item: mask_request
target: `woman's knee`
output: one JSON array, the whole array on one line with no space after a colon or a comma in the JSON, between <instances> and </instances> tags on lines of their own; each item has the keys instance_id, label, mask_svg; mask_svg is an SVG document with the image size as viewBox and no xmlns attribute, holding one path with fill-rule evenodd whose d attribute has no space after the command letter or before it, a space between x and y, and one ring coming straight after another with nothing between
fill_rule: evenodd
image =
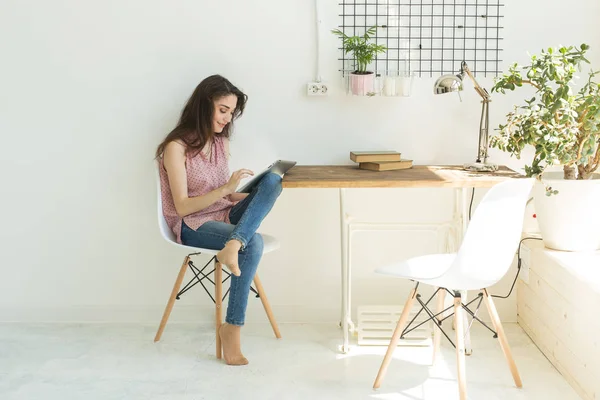
<instances>
[{"instance_id":1,"label":"woman's knee","mask_svg":"<svg viewBox=\"0 0 600 400\"><path fill-rule=\"evenodd\" d=\"M279 191L280 193L281 189L282 177L279 175L271 172L266 174L265 175L261 180L261 184L272 188Z\"/></svg>"}]
</instances>

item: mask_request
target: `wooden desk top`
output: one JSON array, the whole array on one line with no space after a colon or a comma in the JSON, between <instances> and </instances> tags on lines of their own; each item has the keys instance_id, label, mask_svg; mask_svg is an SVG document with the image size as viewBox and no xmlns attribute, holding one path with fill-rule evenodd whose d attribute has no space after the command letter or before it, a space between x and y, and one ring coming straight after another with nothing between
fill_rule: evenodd
<instances>
[{"instance_id":1,"label":"wooden desk top","mask_svg":"<svg viewBox=\"0 0 600 400\"><path fill-rule=\"evenodd\" d=\"M416 165L409 169L388 171L375 171L358 169L358 165L334 165L312 166L296 165L283 176L283 188L290 188L424 188L446 187L450 188L477 187L491 187L498 183L511 178L523 178L524 176L504 166L500 166L498 171L491 173L482 173L463 171L462 166L450 165L431 166L427 165Z\"/></svg>"}]
</instances>

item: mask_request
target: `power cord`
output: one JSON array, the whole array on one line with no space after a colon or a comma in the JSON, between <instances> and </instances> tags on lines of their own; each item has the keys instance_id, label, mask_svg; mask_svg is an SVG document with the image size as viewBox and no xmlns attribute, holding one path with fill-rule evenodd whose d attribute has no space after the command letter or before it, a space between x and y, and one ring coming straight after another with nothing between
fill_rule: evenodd
<instances>
[{"instance_id":1,"label":"power cord","mask_svg":"<svg viewBox=\"0 0 600 400\"><path fill-rule=\"evenodd\" d=\"M471 213L474 197L475 189L473 186L472 190L470 203L469 207L468 216L469 222L471 219Z\"/></svg>"},{"instance_id":2,"label":"power cord","mask_svg":"<svg viewBox=\"0 0 600 400\"><path fill-rule=\"evenodd\" d=\"M522 239L521 239L519 243L517 255L518 259L517 267L517 271L511 287L509 293L505 296L496 295L492 295L492 297L497 298L505 299L509 297L511 294L513 290L517 280L519 273L521 269L522 260L521 257L521 246L524 240L542 240L542 238L534 237L526 237Z\"/></svg>"},{"instance_id":3,"label":"power cord","mask_svg":"<svg viewBox=\"0 0 600 400\"><path fill-rule=\"evenodd\" d=\"M316 82L321 82L322 79L321 76L320 48L321 30L322 23L321 19L320 0L315 0L315 6L316 32L316 74L315 78Z\"/></svg>"}]
</instances>

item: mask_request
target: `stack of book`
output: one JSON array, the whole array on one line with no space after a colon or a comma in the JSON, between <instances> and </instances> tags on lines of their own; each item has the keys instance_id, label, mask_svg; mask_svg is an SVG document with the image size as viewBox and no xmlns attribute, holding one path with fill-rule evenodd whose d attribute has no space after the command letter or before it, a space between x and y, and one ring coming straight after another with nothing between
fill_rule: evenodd
<instances>
[{"instance_id":1,"label":"stack of book","mask_svg":"<svg viewBox=\"0 0 600 400\"><path fill-rule=\"evenodd\" d=\"M350 159L355 162L359 163L359 168L362 169L378 171L385 171L392 170L407 169L412 167L412 160L402 159L401 157L401 153L394 151L354 151L350 153Z\"/></svg>"}]
</instances>

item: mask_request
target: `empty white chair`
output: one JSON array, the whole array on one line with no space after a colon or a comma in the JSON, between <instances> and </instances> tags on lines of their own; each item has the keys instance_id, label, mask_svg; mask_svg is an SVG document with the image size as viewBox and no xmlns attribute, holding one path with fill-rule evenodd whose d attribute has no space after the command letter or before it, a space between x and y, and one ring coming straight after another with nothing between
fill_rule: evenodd
<instances>
[{"instance_id":1,"label":"empty white chair","mask_svg":"<svg viewBox=\"0 0 600 400\"><path fill-rule=\"evenodd\" d=\"M439 346L441 327L442 316L447 310L443 310L444 297L447 292L454 296L454 313L456 321L456 347L460 400L467 399L466 390L463 313L465 311L474 316L468 305L462 304L460 290L481 290L479 301L484 301L490 315L492 323L517 387L523 386L493 301L487 289L496 283L508 272L521 238L522 227L525 208L533 183L533 179L512 179L496 185L487 192L473 215L458 253L452 254L439 254L417 257L401 262L378 268L377 273L413 280L417 283L410 293L403 310L374 383L374 389L380 386L399 340L410 329L410 325L404 328L415 299L422 305L420 312L425 311L438 329L434 330L434 359ZM418 288L421 282L438 288L428 302L423 302L418 294ZM429 309L428 303L438 294L438 309L436 313Z\"/></svg>"},{"instance_id":2,"label":"empty white chair","mask_svg":"<svg viewBox=\"0 0 600 400\"><path fill-rule=\"evenodd\" d=\"M202 281L206 279L215 285L215 292L213 300L215 304L216 344L216 356L220 359L222 355L220 338L218 332L222 322L222 302L224 298L222 286L224 281L222 276L223 272L222 265L216 261L216 255L219 250L207 249L188 246L177 243L176 238L166 221L163 214L159 170L160 166L157 162L156 176L157 184L157 209L159 230L163 238L170 244L186 252L183 263L178 274L154 340L156 342L160 340L176 299L199 282L210 296L210 292L206 288ZM276 337L281 338L280 332L258 275L256 273L253 282L257 290L251 289L260 298ZM275 237L261 233L264 244L263 255L276 250L281 246ZM190 257L204 254L212 256L202 269L196 267ZM188 267L192 270L194 277L180 292L181 285ZM214 269L205 274L203 270L214 261ZM214 283L208 276L214 272ZM225 271L227 281L230 274Z\"/></svg>"}]
</instances>

